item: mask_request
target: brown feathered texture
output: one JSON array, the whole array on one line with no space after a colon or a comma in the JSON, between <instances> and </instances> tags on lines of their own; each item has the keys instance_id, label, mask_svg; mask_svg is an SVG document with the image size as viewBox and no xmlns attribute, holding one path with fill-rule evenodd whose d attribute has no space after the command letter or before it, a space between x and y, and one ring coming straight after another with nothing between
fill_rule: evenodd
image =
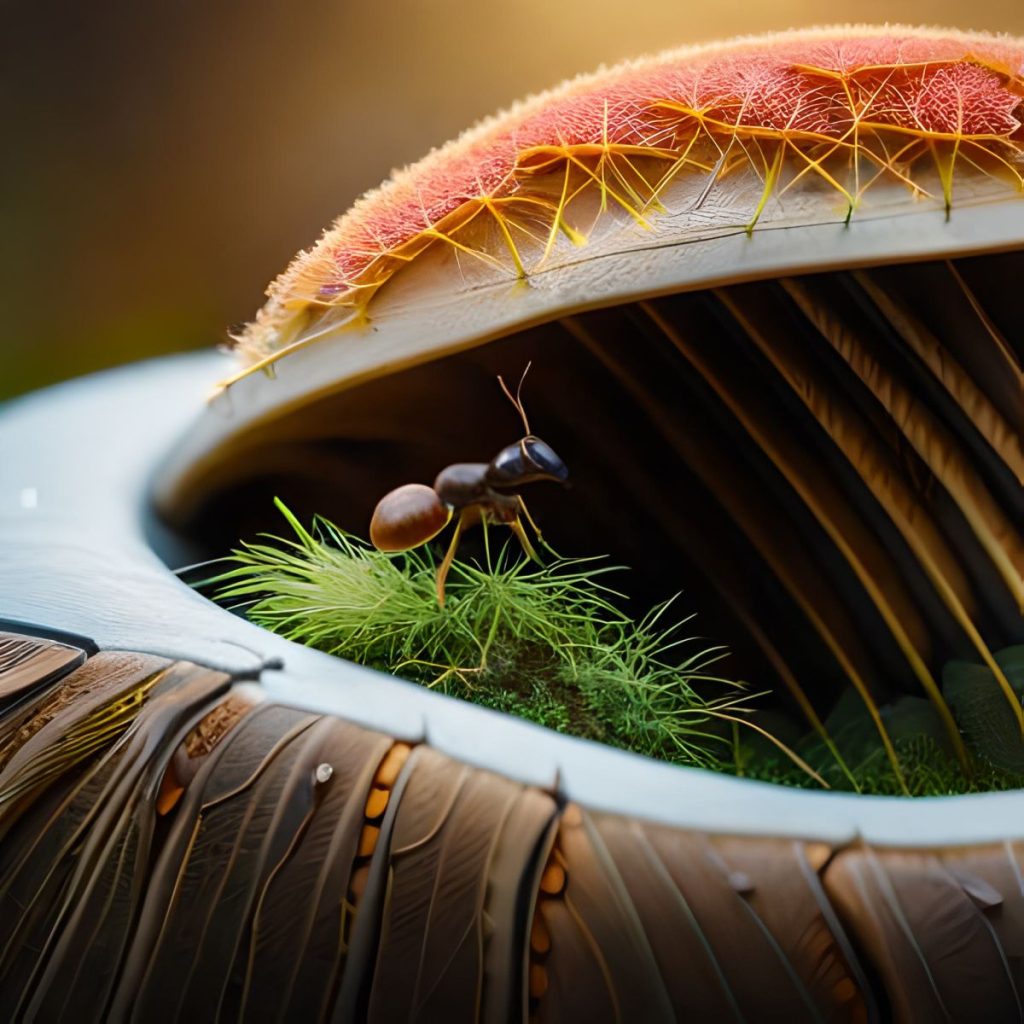
<instances>
[{"instance_id":1,"label":"brown feathered texture","mask_svg":"<svg viewBox=\"0 0 1024 1024\"><path fill-rule=\"evenodd\" d=\"M86 653L78 648L46 639L25 637L0 631L0 719L17 699L23 697L32 690L56 679L83 663Z\"/></svg>"},{"instance_id":2,"label":"brown feathered texture","mask_svg":"<svg viewBox=\"0 0 1024 1024\"><path fill-rule=\"evenodd\" d=\"M842 852L824 874L825 889L861 948L879 970L895 1022L911 1022L937 1020L1001 1022L1019 1021L1024 1011L1021 1000L1022 964L1020 957L1024 908L1019 853L1008 845L961 850L909 851L879 850L867 846Z\"/></svg>"},{"instance_id":3,"label":"brown feathered texture","mask_svg":"<svg viewBox=\"0 0 1024 1024\"><path fill-rule=\"evenodd\" d=\"M142 705L160 673L171 665L167 660L144 655L99 654L76 671L57 689L45 692L4 719L4 730L0 738L0 808L44 786L96 751L111 743L124 731ZM13 819L9 813L4 819L9 824Z\"/></svg>"},{"instance_id":4,"label":"brown feathered texture","mask_svg":"<svg viewBox=\"0 0 1024 1024\"><path fill-rule=\"evenodd\" d=\"M153 870L137 932L113 1012L144 1020L175 1019L183 1015L197 1017L237 1014L245 968L237 962L260 896L311 812L320 738L314 728L317 716L270 706L259 706L225 738L204 764L176 812L175 822Z\"/></svg>"},{"instance_id":5,"label":"brown feathered texture","mask_svg":"<svg viewBox=\"0 0 1024 1024\"><path fill-rule=\"evenodd\" d=\"M226 675L179 663L162 676L145 706L117 746L124 747L88 825L75 836L74 870L59 902L60 915L45 955L40 958L43 969L35 981L35 996L25 1009L29 1017L63 1020L85 1006L97 1011L106 1006L117 977L117 970L132 938L134 922L145 892L156 825L153 806L170 739L181 735L229 683Z\"/></svg>"},{"instance_id":6,"label":"brown feathered texture","mask_svg":"<svg viewBox=\"0 0 1024 1024\"><path fill-rule=\"evenodd\" d=\"M372 1021L462 1019L511 1020L526 943L520 899L540 839L554 815L554 801L542 793L469 768L424 748L416 751L393 826L386 856L389 884L381 915L381 933L367 1019Z\"/></svg>"},{"instance_id":7,"label":"brown feathered texture","mask_svg":"<svg viewBox=\"0 0 1024 1024\"><path fill-rule=\"evenodd\" d=\"M1013 844L899 852L750 837L712 836L559 804L553 796L336 719L260 701L220 672L142 655L106 653L57 678L45 656L36 667L49 674L0 725L1 783L18 797L0 805L0 1019L89 1021L207 1019L327 1020L650 1021L686 1019L726 1021L1018 1020L1024 973L1024 867ZM156 806L168 768L185 756L180 799L161 814Z\"/></svg>"},{"instance_id":8,"label":"brown feathered texture","mask_svg":"<svg viewBox=\"0 0 1024 1024\"><path fill-rule=\"evenodd\" d=\"M675 324L660 310L669 303L644 303L641 309L707 382L716 395L775 468L827 536L834 549L872 601L914 673L939 708L954 746L960 743L955 723L941 698L937 684L927 665L929 656L927 632L901 578L865 521L849 508L839 486L830 476L822 473L813 456L805 452L805 438L791 425L781 423L758 383L735 372L735 364L694 327Z\"/></svg>"},{"instance_id":9,"label":"brown feathered texture","mask_svg":"<svg viewBox=\"0 0 1024 1024\"><path fill-rule=\"evenodd\" d=\"M155 797L161 766L152 759L195 711L195 703L210 698L227 684L226 676L143 656L106 654L93 657L46 700L38 702L35 716L47 721L11 758L4 773L10 786L29 775L35 784L21 786L21 801L0 818L5 837L0 858L0 896L4 911L0 1006L6 1020L26 1012L33 989L37 1000L55 999L46 1012L59 1016L66 997L73 997L79 982L95 1001L85 1004L101 1015L145 880ZM124 704L136 713L114 717L120 731L95 724ZM58 975L64 984L52 989L41 979ZM99 960L83 973L83 960L95 955ZM44 775L36 767L42 760L48 764ZM64 738L76 738L70 749Z\"/></svg>"},{"instance_id":10,"label":"brown feathered texture","mask_svg":"<svg viewBox=\"0 0 1024 1024\"><path fill-rule=\"evenodd\" d=\"M933 702L951 747L967 763L960 731L941 689L942 667L954 656L984 663L1021 729L1024 715L994 651L1021 640L1020 607L1024 544L1020 515L1020 369L1008 340L1023 326L1005 295L1021 259L1005 256L987 273L984 262L942 263L838 273L729 287L698 295L680 295L566 318L561 324L572 339L557 352L567 376L617 412L615 424L591 424L606 474L589 473L586 502L599 516L606 502L652 550L679 550L717 592L772 671L795 696L815 728L820 726L814 698L825 680L843 678L861 694L886 741L875 703L882 693L918 689ZM629 429L629 449L616 450L615 439ZM534 402L534 414L550 418L556 411ZM631 499L628 514L616 497Z\"/></svg>"},{"instance_id":11,"label":"brown feathered texture","mask_svg":"<svg viewBox=\"0 0 1024 1024\"><path fill-rule=\"evenodd\" d=\"M1018 480L1024 481L1024 458L1019 430L1020 409L1012 410L1009 421L997 404L1007 385L1011 385L1015 374L1005 346L984 320L965 309L951 315L957 323L964 323L980 334L977 344L980 351L990 350L990 360L1000 363L1004 379L989 392L973 380L957 359L925 324L922 315L897 288L887 284L887 273L855 272L854 278L903 341L947 392L958 408L962 419L972 424L988 445ZM951 263L946 265L951 280L935 276L932 287L946 294L939 302L948 303L950 295L963 305L972 303L973 296Z\"/></svg>"},{"instance_id":12,"label":"brown feathered texture","mask_svg":"<svg viewBox=\"0 0 1024 1024\"><path fill-rule=\"evenodd\" d=\"M540 998L536 1016L542 1021L562 1021L578 1013L581 1019L600 1021L622 1020L667 1021L675 1020L672 1000L641 917L622 876L586 813L573 813L560 824L554 863L564 874L564 888L550 899L541 900L540 913L550 936L551 949L546 962L547 990Z\"/></svg>"},{"instance_id":13,"label":"brown feathered texture","mask_svg":"<svg viewBox=\"0 0 1024 1024\"><path fill-rule=\"evenodd\" d=\"M615 816L580 813L562 819L557 848L566 876L564 896L541 903L551 936L551 951L547 959L548 989L537 1005L539 1020L563 1020L573 1013L580 992L591 1020L862 1020L871 1003L870 990L815 876L824 851L793 842L745 839L719 839L653 826Z\"/></svg>"},{"instance_id":14,"label":"brown feathered texture","mask_svg":"<svg viewBox=\"0 0 1024 1024\"><path fill-rule=\"evenodd\" d=\"M327 720L318 765L330 765L331 777L322 785L308 823L291 852L267 885L254 917L248 955L242 1009L252 1015L302 1020L323 1019L331 1004L346 958L345 936L348 916L359 911L347 904L349 884L363 817L364 803L375 769L391 745L387 737L334 720Z\"/></svg>"},{"instance_id":15,"label":"brown feathered texture","mask_svg":"<svg viewBox=\"0 0 1024 1024\"><path fill-rule=\"evenodd\" d=\"M894 332L879 329L881 317L872 310L859 311L856 294L846 297L833 294L830 308L819 304L798 279L784 283L788 292L856 375L862 381L901 430L906 442L953 498L1005 583L1019 602L1024 603L1024 546L1017 528L1001 508L968 457L955 433L923 402L921 389L915 388L912 368L899 373L887 348Z\"/></svg>"},{"instance_id":16,"label":"brown feathered texture","mask_svg":"<svg viewBox=\"0 0 1024 1024\"><path fill-rule=\"evenodd\" d=\"M800 344L796 319L773 285L755 285L745 289L721 290L717 295L781 378L814 417L815 425L826 433L854 469L911 550L920 570L976 654L995 671L1006 694L1011 690L974 620L981 610L965 570L931 510L916 489L913 475L907 475L897 439L895 448L873 430L865 407L851 400L848 393L834 387L810 350ZM904 302L883 291L884 274L859 272L856 281L892 322L902 326L902 335L911 337L911 350L958 402L966 422L972 423L1012 473L1020 473L1020 438L938 340L912 318ZM806 302L812 288L792 282L790 288L800 288ZM927 654L928 642L918 640L918 649ZM997 357L1000 349L988 346Z\"/></svg>"},{"instance_id":17,"label":"brown feathered texture","mask_svg":"<svg viewBox=\"0 0 1024 1024\"><path fill-rule=\"evenodd\" d=\"M696 475L725 517L705 529L688 530L687 518L698 501L682 508L677 496L663 492L645 510L659 510L671 540L688 548L715 534L718 539L715 546L740 558L728 524L732 523L791 601L874 714L881 737L888 740L871 696L880 689L881 671L862 641L863 633L846 601L846 591L857 582L841 568L832 579L821 570L826 558L834 565L830 541L808 518L799 495L775 475L758 478L736 455L736 449L714 408L708 409L699 374L671 357L659 337L645 335L639 325L627 354L614 341L625 330L613 320L622 314L602 313L566 323L569 328L616 377L637 408L624 413L647 421L635 444L641 448L650 434L669 446L675 458ZM765 621L764 604L751 606L748 619ZM785 417L776 418L775 434L784 429ZM689 307L684 313L699 316L702 310ZM784 637L792 629L773 631ZM749 448L750 440L739 442Z\"/></svg>"}]
</instances>

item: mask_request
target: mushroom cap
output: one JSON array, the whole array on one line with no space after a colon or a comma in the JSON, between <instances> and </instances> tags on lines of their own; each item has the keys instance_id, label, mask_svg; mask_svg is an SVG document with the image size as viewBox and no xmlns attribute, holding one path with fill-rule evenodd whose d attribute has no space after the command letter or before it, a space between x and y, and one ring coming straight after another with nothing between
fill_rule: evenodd
<instances>
[{"instance_id":1,"label":"mushroom cap","mask_svg":"<svg viewBox=\"0 0 1024 1024\"><path fill-rule=\"evenodd\" d=\"M367 193L271 285L267 304L238 340L243 361L259 364L340 324L363 321L381 287L437 249L448 249L450 284L526 279L617 249L708 240L723 231L894 214L924 198L945 212L957 194L957 204L1020 190L1024 44L1012 38L929 29L847 26L784 33L674 50L577 77L483 122Z\"/></svg>"}]
</instances>

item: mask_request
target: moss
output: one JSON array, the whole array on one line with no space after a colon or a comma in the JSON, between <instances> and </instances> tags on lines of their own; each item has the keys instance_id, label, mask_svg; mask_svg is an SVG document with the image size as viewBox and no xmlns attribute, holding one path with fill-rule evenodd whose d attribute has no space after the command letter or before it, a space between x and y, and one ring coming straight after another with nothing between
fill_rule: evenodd
<instances>
[{"instance_id":1,"label":"moss","mask_svg":"<svg viewBox=\"0 0 1024 1024\"><path fill-rule=\"evenodd\" d=\"M1024 788L1024 773L1015 768L1021 740L1019 735L1008 727L1004 717L1016 728L1014 717L994 679L976 678L975 666L952 662L944 675L950 688L959 687L968 675L973 683L971 709L985 708L987 717L1002 723L997 733L972 729L973 717L956 715L970 754L966 769L959 763L932 702L906 695L881 708L882 717L893 742L906 786L905 794L863 704L852 691L847 690L825 722L828 733L849 770L847 774L820 738L812 735L792 739L793 748L835 789L874 795L940 796ZM746 738L734 750L734 770L747 776L786 785L806 786L807 774L793 771L791 763L778 757L774 751ZM1020 648L1000 652L995 657L1010 662ZM954 711L959 711L960 703L953 700Z\"/></svg>"},{"instance_id":2,"label":"moss","mask_svg":"<svg viewBox=\"0 0 1024 1024\"><path fill-rule=\"evenodd\" d=\"M320 518L308 530L279 502L294 535L241 544L227 559L227 569L203 584L212 586L217 599L245 613L253 621L292 640L553 729L682 764L726 768L729 756L728 732L717 725L724 717L742 717L748 710L746 688L709 672L724 651L699 647L680 633L682 623L670 623L671 602L661 605L637 622L619 608L624 596L606 586L605 577L615 569L598 561L555 558L542 565L511 557L506 547L492 552L486 530L483 565L456 561L449 576L444 607L435 598L435 566L429 551L383 554Z\"/></svg>"},{"instance_id":3,"label":"moss","mask_svg":"<svg viewBox=\"0 0 1024 1024\"><path fill-rule=\"evenodd\" d=\"M939 796L1009 790L1024 787L1024 776L1004 771L979 756L974 759L969 774L965 774L955 759L930 737L920 736L896 741L895 746L910 796ZM795 769L791 762L751 751L749 747L744 747L740 756L742 763L737 767L740 774L763 781L803 788L815 785L805 773ZM905 796L883 749L879 747L861 761L850 766L858 791L865 795ZM833 789L851 791L855 788L834 761L815 764L816 768Z\"/></svg>"},{"instance_id":4,"label":"moss","mask_svg":"<svg viewBox=\"0 0 1024 1024\"><path fill-rule=\"evenodd\" d=\"M1024 787L1024 761L1016 716L987 667L950 661L943 674L943 688L970 751L967 769L961 766L932 702L906 695L879 709L903 777L902 783L882 745L876 725L859 695L850 688L838 701L819 732L802 730L782 713L756 709L747 687L711 673L724 650L699 646L681 632L686 621L673 623L671 600L637 621L621 610L625 598L605 583L614 568L594 559L553 559L544 566L511 557L506 547L492 551L486 529L483 564L455 561L448 582L446 604L439 607L435 594L435 565L429 549L396 555L382 553L318 518L309 531L278 501L293 534L240 545L226 560L228 568L209 581L218 599L245 613L251 620L290 639L552 729L679 764L707 767L785 785L853 791L868 794L926 796L1001 790ZM994 655L1019 698L1024 691L1024 647Z\"/></svg>"}]
</instances>

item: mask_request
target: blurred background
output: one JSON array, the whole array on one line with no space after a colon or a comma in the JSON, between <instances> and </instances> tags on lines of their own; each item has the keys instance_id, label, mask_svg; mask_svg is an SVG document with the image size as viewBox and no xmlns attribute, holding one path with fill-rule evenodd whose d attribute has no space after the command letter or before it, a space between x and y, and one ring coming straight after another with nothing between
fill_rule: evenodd
<instances>
[{"instance_id":1,"label":"blurred background","mask_svg":"<svg viewBox=\"0 0 1024 1024\"><path fill-rule=\"evenodd\" d=\"M0 171L0 304L3 320L0 399L54 381L135 358L222 343L230 326L253 316L268 281L363 191L484 115L575 73L658 49L729 36L841 20L925 23L1024 34L1023 0L863 0L851 9L804 0L717 0L709 5L653 0L603 6L591 0L394 0L390 3L311 0L174 0L162 3L97 0L93 3L0 0L0 108L5 129Z\"/></svg>"}]
</instances>

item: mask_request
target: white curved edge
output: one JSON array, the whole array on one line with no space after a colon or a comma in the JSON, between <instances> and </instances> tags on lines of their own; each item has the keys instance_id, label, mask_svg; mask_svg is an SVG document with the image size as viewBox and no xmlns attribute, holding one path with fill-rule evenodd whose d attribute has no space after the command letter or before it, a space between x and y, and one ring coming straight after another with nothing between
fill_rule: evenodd
<instances>
[{"instance_id":1,"label":"white curved edge","mask_svg":"<svg viewBox=\"0 0 1024 1024\"><path fill-rule=\"evenodd\" d=\"M839 210L828 220L797 224L784 220L764 224L749 234L742 227L722 228L726 213L703 211L702 228L673 226L683 215L667 218L657 233L617 231L604 251L597 245L579 251L575 260L532 275L527 282L508 281L452 290L451 278L428 262L409 269L376 299L370 324L337 330L278 359L271 378L259 371L243 378L210 402L164 464L155 491L158 506L169 509L223 447L245 431L320 396L354 386L380 373L418 364L572 313L664 294L774 276L876 264L905 262L1024 248L1024 195L1004 189L996 196L979 196L953 208L947 220L942 204L931 200L878 202L870 212L858 212L848 224ZM221 373L221 380L239 368L228 364Z\"/></svg>"},{"instance_id":2,"label":"white curved edge","mask_svg":"<svg viewBox=\"0 0 1024 1024\"><path fill-rule=\"evenodd\" d=\"M666 764L564 735L421 688L285 641L213 605L188 588L155 556L146 539L152 470L200 410L209 382L226 368L224 356L200 354L134 365L49 389L0 408L0 619L16 619L89 636L103 649L146 651L203 663L250 677L270 660L279 658L283 668L262 671L261 684L270 699L326 713L408 740L424 740L452 758L534 785L555 790L586 807L713 833L800 838L843 844L862 838L874 844L911 847L1024 840L1024 791L943 798L899 799L794 790Z\"/></svg>"}]
</instances>

